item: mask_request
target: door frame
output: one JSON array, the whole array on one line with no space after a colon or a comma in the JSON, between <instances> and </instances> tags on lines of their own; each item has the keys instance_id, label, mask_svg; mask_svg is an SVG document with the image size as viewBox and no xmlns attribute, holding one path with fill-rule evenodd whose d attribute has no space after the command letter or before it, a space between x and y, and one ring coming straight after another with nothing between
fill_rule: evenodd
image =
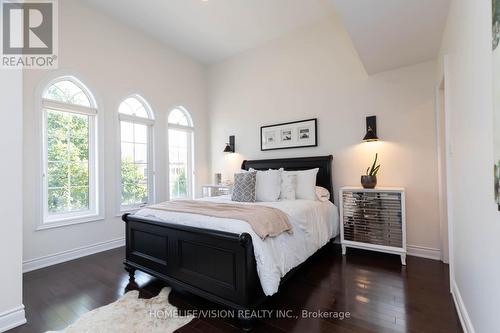
<instances>
[{"instance_id":1,"label":"door frame","mask_svg":"<svg viewBox=\"0 0 500 333\"><path fill-rule=\"evenodd\" d=\"M451 130L451 123L452 109L450 105L450 92L449 59L448 55L444 55L442 59L442 66L435 90L436 134L436 149L438 165L439 209L441 260L446 263L449 263L450 281L450 291L454 280L454 259L453 250L454 246L453 237L453 208L452 187L452 172L453 148L451 139L452 135ZM440 147L442 143L442 137L445 140L444 145L444 156L442 156ZM444 119L444 124L440 123L440 119ZM445 162L445 167L444 174L442 167ZM444 112L444 117L440 117L442 112ZM445 250L447 250L447 259ZM447 233L445 227L447 225ZM445 133L442 132L444 128Z\"/></svg>"}]
</instances>

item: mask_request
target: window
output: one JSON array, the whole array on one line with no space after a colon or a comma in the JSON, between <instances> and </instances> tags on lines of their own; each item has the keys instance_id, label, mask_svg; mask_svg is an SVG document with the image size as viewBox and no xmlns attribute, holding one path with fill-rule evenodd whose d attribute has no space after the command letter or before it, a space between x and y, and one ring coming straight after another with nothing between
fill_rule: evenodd
<instances>
[{"instance_id":1,"label":"window","mask_svg":"<svg viewBox=\"0 0 500 333\"><path fill-rule=\"evenodd\" d=\"M43 120L43 153L44 157L43 178L44 223L51 223L65 221L72 221L99 215L97 164L97 133L96 128L97 108L93 97L81 82L72 77L64 77L53 81L44 91L42 98Z\"/></svg>"},{"instance_id":2,"label":"window","mask_svg":"<svg viewBox=\"0 0 500 333\"><path fill-rule=\"evenodd\" d=\"M193 137L194 131L192 119L187 111L183 107L178 107L171 111L168 118L168 134L169 156L169 191L171 200L193 197L193 187L194 187L192 166L193 164Z\"/></svg>"},{"instance_id":3,"label":"window","mask_svg":"<svg viewBox=\"0 0 500 333\"><path fill-rule=\"evenodd\" d=\"M146 101L139 96L134 96L128 98L121 103L119 107L120 137L121 163L120 176L121 195L120 210L124 211L138 208L152 202L153 200L153 179L154 175L153 171L152 154L152 127L154 123L153 114Z\"/></svg>"}]
</instances>

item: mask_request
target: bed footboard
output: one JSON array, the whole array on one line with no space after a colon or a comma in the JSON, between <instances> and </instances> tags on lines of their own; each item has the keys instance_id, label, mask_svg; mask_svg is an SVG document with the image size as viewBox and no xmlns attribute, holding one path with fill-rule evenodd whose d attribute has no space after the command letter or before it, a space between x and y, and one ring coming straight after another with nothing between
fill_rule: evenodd
<instances>
[{"instance_id":1,"label":"bed footboard","mask_svg":"<svg viewBox=\"0 0 500 333\"><path fill-rule=\"evenodd\" d=\"M265 299L256 270L256 265L251 237L248 233L236 234L167 223L125 214L122 218L126 225L126 259L124 263L131 276L132 283L135 268L163 280L172 286L182 289L207 299L237 310L244 310L253 309Z\"/></svg>"}]
</instances>

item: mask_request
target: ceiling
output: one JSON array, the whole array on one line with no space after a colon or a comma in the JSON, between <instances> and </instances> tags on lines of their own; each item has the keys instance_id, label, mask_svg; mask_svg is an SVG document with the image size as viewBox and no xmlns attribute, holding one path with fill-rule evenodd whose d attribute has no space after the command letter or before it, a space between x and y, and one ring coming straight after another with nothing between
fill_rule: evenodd
<instances>
[{"instance_id":1,"label":"ceiling","mask_svg":"<svg viewBox=\"0 0 500 333\"><path fill-rule=\"evenodd\" d=\"M298 28L311 24L332 13L333 9L329 0L167 0L84 0L89 4L116 19L141 30L174 47L204 63L213 63L252 48L279 37Z\"/></svg>"},{"instance_id":2,"label":"ceiling","mask_svg":"<svg viewBox=\"0 0 500 333\"><path fill-rule=\"evenodd\" d=\"M138 29L206 64L217 62L260 45L329 16L334 12L339 14L350 35L363 63L370 74L417 63L435 58L438 53L443 29L446 21L449 0L252 0L121 0L83 0L92 6L123 23Z\"/></svg>"},{"instance_id":3,"label":"ceiling","mask_svg":"<svg viewBox=\"0 0 500 333\"><path fill-rule=\"evenodd\" d=\"M341 18L368 73L373 74L434 59L438 54L447 17L450 0L332 0L338 13Z\"/></svg>"}]
</instances>

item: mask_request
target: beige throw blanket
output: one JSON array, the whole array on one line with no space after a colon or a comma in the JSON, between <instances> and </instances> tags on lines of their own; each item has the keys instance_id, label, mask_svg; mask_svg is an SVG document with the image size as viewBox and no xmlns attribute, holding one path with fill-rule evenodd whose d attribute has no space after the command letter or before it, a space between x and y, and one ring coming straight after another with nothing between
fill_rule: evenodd
<instances>
[{"instance_id":1,"label":"beige throw blanket","mask_svg":"<svg viewBox=\"0 0 500 333\"><path fill-rule=\"evenodd\" d=\"M179 200L175 201L165 202L156 205L148 206L148 208L153 209L173 212L197 214L214 217L241 220L247 222L252 228L257 235L263 239L267 237L274 237L279 235L284 232L291 233L292 227L286 214L280 210L275 208L259 205L249 205L237 204L219 203L196 200Z\"/></svg>"}]
</instances>

